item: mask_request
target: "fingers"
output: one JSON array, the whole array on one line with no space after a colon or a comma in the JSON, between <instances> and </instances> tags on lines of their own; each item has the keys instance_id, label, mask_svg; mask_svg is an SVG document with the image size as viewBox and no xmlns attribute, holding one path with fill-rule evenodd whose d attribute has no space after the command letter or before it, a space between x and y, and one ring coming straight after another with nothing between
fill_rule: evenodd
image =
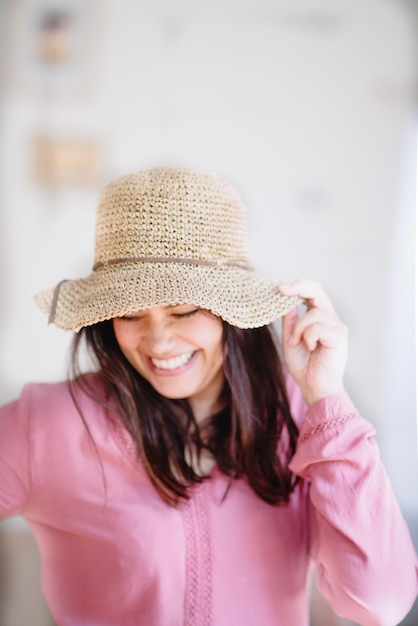
<instances>
[{"instance_id":1,"label":"fingers","mask_svg":"<svg viewBox=\"0 0 418 626\"><path fill-rule=\"evenodd\" d=\"M317 308L335 314L335 310L330 299L325 293L320 285L313 281L303 279L288 283L283 283L280 287L280 292L284 295L297 295L304 299L306 302L308 309Z\"/></svg>"},{"instance_id":2,"label":"fingers","mask_svg":"<svg viewBox=\"0 0 418 626\"><path fill-rule=\"evenodd\" d=\"M334 348L338 347L347 336L348 331L345 325L340 321L338 317L325 311L315 308L313 308L300 317L285 321L285 327L286 339L291 346L297 346L302 340L310 352L314 351L319 343L325 347Z\"/></svg>"},{"instance_id":3,"label":"fingers","mask_svg":"<svg viewBox=\"0 0 418 626\"><path fill-rule=\"evenodd\" d=\"M312 353L320 343L323 347L336 348L345 340L348 334L347 328L341 321L337 315L331 301L318 283L307 280L298 280L291 283L282 284L280 289L283 294L300 296L305 300L308 310L300 316L296 308L284 317L282 329L284 342L293 347L303 342L306 348Z\"/></svg>"},{"instance_id":4,"label":"fingers","mask_svg":"<svg viewBox=\"0 0 418 626\"><path fill-rule=\"evenodd\" d=\"M300 313L297 307L282 318L282 341L283 353L288 370L298 384L307 404L311 404L319 399L340 391L344 390L343 379L348 350L348 330L338 317L330 300L318 283L305 280L299 280L292 283L283 284L280 289L283 294L290 295L297 295L305 300L307 310Z\"/></svg>"}]
</instances>

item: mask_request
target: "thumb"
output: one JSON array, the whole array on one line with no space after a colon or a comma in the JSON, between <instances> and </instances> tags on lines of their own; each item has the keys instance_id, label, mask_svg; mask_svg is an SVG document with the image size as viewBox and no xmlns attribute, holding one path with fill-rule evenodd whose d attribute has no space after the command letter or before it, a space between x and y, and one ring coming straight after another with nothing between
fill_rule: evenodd
<instances>
[{"instance_id":1,"label":"thumb","mask_svg":"<svg viewBox=\"0 0 418 626\"><path fill-rule=\"evenodd\" d=\"M296 322L299 318L299 313L296 307L282 317L282 344L284 345L288 344L292 333L292 331Z\"/></svg>"}]
</instances>

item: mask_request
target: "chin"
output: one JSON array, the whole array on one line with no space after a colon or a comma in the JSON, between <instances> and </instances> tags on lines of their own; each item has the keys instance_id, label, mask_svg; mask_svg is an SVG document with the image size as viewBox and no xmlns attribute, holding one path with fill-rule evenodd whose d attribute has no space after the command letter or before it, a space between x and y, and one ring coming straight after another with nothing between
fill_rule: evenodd
<instances>
[{"instance_id":1,"label":"chin","mask_svg":"<svg viewBox=\"0 0 418 626\"><path fill-rule=\"evenodd\" d=\"M168 399L178 400L183 399L187 399L193 394L189 391L180 389L171 390L157 387L158 386L153 386L156 391L162 396Z\"/></svg>"}]
</instances>

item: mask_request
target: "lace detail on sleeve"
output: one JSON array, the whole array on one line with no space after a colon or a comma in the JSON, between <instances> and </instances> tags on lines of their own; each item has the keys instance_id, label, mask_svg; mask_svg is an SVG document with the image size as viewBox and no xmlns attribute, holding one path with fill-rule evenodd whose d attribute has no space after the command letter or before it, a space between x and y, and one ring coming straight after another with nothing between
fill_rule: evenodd
<instances>
[{"instance_id":1,"label":"lace detail on sleeve","mask_svg":"<svg viewBox=\"0 0 418 626\"><path fill-rule=\"evenodd\" d=\"M354 412L348 414L336 417L336 418L325 421L318 424L311 429L303 433L299 441L306 441L310 439L316 435L321 433L329 429L337 427L346 423L354 419L358 419L358 415Z\"/></svg>"}]
</instances>

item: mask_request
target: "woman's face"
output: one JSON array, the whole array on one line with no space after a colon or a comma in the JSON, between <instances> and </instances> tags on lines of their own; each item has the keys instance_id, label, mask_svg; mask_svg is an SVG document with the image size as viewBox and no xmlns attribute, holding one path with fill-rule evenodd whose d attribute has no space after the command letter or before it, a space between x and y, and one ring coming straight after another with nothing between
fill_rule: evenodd
<instances>
[{"instance_id":1,"label":"woman's face","mask_svg":"<svg viewBox=\"0 0 418 626\"><path fill-rule=\"evenodd\" d=\"M113 320L116 339L124 355L134 368L163 396L174 399L188 398L197 420L202 420L216 410L224 379L223 368L222 342L223 326L221 319L209 312L191 305L179 305L175 306L162 306L130 314Z\"/></svg>"}]
</instances>

